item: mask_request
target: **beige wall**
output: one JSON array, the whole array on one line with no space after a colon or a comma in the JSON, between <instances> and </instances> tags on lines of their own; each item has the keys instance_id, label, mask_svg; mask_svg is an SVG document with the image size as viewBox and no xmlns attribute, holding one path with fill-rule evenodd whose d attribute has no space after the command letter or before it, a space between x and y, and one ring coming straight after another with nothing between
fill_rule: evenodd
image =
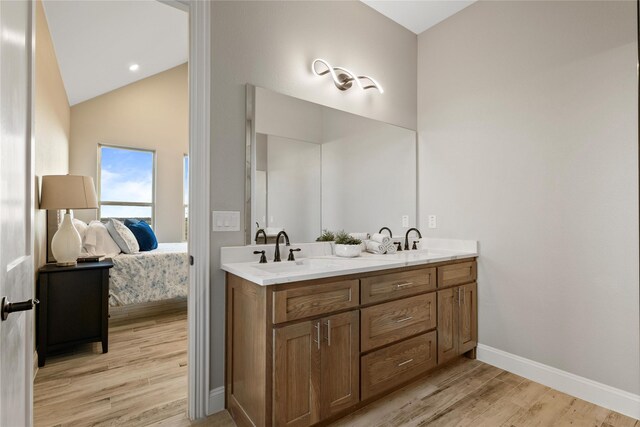
<instances>
[{"instance_id":1,"label":"beige wall","mask_svg":"<svg viewBox=\"0 0 640 427\"><path fill-rule=\"evenodd\" d=\"M188 64L184 64L73 106L71 112L70 173L93 176L97 184L97 146L102 144L156 150L155 231L160 242L178 242L183 240L183 156L188 153ZM95 218L95 212L77 216L86 220Z\"/></svg>"},{"instance_id":2,"label":"beige wall","mask_svg":"<svg viewBox=\"0 0 640 427\"><path fill-rule=\"evenodd\" d=\"M212 107L211 190L212 210L238 210L244 218L245 157L245 84L250 83L289 95L394 124L415 129L416 119L416 58L417 38L414 34L359 2L215 1L212 8ZM211 238L212 298L211 329L211 388L223 386L224 327L224 275L220 267L220 246L244 245L244 230L237 232L213 233ZM328 76L321 78L312 74L310 70L312 60L320 56L335 65L346 67L354 72L371 75L383 85L385 93L337 90Z\"/></svg>"},{"instance_id":3,"label":"beige wall","mask_svg":"<svg viewBox=\"0 0 640 427\"><path fill-rule=\"evenodd\" d=\"M58 65L47 22L41 1L37 1L36 6L35 99L35 170L38 188L43 175L62 174L68 173L69 161L70 108ZM37 205L35 211L34 245L35 265L36 269L46 262L47 241L46 232L46 210L40 210Z\"/></svg>"},{"instance_id":4,"label":"beige wall","mask_svg":"<svg viewBox=\"0 0 640 427\"><path fill-rule=\"evenodd\" d=\"M483 344L636 394L640 393L638 235L638 103L636 17L635 2L597 1L539 2L485 2L481 0L422 34L418 37L418 127L420 143L420 209L423 234L432 237L479 239L479 340ZM438 214L438 229L425 228L428 214Z\"/></svg>"}]
</instances>

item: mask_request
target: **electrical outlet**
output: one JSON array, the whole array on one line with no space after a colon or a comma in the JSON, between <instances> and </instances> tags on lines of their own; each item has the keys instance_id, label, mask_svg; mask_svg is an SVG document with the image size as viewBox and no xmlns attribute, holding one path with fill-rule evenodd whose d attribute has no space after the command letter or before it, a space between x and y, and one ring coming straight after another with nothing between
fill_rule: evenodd
<instances>
[{"instance_id":1,"label":"electrical outlet","mask_svg":"<svg viewBox=\"0 0 640 427\"><path fill-rule=\"evenodd\" d=\"M437 228L437 220L436 215L429 215L428 218L428 228L433 228L433 229Z\"/></svg>"},{"instance_id":2,"label":"electrical outlet","mask_svg":"<svg viewBox=\"0 0 640 427\"><path fill-rule=\"evenodd\" d=\"M402 218L402 227L409 227L409 215L403 215Z\"/></svg>"}]
</instances>

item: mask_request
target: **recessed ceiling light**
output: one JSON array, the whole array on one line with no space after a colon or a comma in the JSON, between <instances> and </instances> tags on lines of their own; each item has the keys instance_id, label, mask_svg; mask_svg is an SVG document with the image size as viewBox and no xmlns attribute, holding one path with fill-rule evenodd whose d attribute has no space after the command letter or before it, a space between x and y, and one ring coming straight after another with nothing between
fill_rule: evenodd
<instances>
[{"instance_id":1,"label":"recessed ceiling light","mask_svg":"<svg viewBox=\"0 0 640 427\"><path fill-rule=\"evenodd\" d=\"M137 64L132 64L131 66L130 64L129 70L132 71L137 71L139 69L139 65Z\"/></svg>"}]
</instances>

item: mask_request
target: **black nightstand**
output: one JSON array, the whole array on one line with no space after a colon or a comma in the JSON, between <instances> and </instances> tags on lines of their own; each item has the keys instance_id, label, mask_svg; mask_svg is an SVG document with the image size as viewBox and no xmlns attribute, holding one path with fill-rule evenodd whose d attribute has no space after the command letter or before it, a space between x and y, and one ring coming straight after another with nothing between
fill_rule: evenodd
<instances>
[{"instance_id":1,"label":"black nightstand","mask_svg":"<svg viewBox=\"0 0 640 427\"><path fill-rule=\"evenodd\" d=\"M38 366L44 366L48 352L54 350L83 343L101 341L103 353L108 353L108 309L109 287L109 269L113 267L112 260L108 259L100 262L79 263L73 267L59 267L54 264L45 265L40 269L36 294L39 301L36 320Z\"/></svg>"}]
</instances>

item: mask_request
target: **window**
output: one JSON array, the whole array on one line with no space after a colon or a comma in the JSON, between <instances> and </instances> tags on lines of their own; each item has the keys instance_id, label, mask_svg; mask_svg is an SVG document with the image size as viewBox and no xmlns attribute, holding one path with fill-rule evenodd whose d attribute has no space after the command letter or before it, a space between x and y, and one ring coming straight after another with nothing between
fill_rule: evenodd
<instances>
[{"instance_id":1,"label":"window","mask_svg":"<svg viewBox=\"0 0 640 427\"><path fill-rule=\"evenodd\" d=\"M183 193L184 215L184 241L188 240L188 209L189 193L188 195L189 187L189 178L188 180L189 172L189 159L188 155L184 155L183 164Z\"/></svg>"},{"instance_id":2,"label":"window","mask_svg":"<svg viewBox=\"0 0 640 427\"><path fill-rule=\"evenodd\" d=\"M144 220L154 227L154 201L155 155L153 151L123 148L99 145L99 191L100 205L99 214L101 219L112 218L122 219L129 218L136 218Z\"/></svg>"}]
</instances>

